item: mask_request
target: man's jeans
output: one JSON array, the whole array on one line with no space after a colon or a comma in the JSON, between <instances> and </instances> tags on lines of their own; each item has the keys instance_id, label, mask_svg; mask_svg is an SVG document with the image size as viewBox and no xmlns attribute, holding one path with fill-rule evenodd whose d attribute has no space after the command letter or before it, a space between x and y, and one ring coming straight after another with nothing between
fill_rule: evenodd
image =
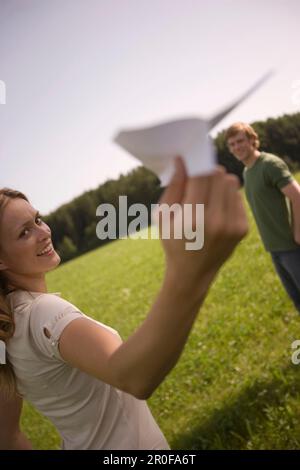
<instances>
[{"instance_id":1,"label":"man's jeans","mask_svg":"<svg viewBox=\"0 0 300 470\"><path fill-rule=\"evenodd\" d=\"M300 248L295 250L275 252L270 253L277 272L280 278L285 289L292 300L296 308L300 312Z\"/></svg>"}]
</instances>

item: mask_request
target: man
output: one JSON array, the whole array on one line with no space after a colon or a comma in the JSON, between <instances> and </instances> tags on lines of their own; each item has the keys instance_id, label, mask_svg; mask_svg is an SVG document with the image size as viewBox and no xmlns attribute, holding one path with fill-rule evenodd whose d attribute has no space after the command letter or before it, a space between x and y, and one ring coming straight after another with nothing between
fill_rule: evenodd
<instances>
[{"instance_id":1,"label":"man","mask_svg":"<svg viewBox=\"0 0 300 470\"><path fill-rule=\"evenodd\" d=\"M271 254L274 265L285 289L300 314L300 186L293 178L286 164L279 158L271 154L259 151L259 141L258 136L252 127L244 123L238 122L230 126L226 133L225 138L230 152L245 165L244 174L244 179L246 196L252 211L265 248Z\"/></svg>"}]
</instances>

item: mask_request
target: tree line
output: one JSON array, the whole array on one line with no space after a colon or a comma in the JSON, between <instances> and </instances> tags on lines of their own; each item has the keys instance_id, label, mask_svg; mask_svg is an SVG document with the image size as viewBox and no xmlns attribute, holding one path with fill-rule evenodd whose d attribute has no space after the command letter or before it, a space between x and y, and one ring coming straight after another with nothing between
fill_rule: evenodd
<instances>
[{"instance_id":1,"label":"tree line","mask_svg":"<svg viewBox=\"0 0 300 470\"><path fill-rule=\"evenodd\" d=\"M119 196L126 194L128 206L135 203L142 203L147 207L149 216L148 225L150 222L151 204L156 204L162 192L159 180L153 173L144 167L139 167L125 175L121 175L117 180L109 180L95 189L86 192L44 217L45 222L51 227L53 242L63 262L96 248L108 242L110 240L99 240L96 235L96 226L100 219L96 217L96 209L100 204L107 203L112 204L116 211L117 234L118 227ZM260 149L277 155L285 161L293 172L300 169L300 113L286 115L276 118L270 118L265 121L258 121L251 124L259 135L260 143ZM225 140L225 131L221 131L214 139L218 160L228 171L237 175L242 182L243 165L234 158L228 151ZM128 223L134 217L128 217Z\"/></svg>"}]
</instances>

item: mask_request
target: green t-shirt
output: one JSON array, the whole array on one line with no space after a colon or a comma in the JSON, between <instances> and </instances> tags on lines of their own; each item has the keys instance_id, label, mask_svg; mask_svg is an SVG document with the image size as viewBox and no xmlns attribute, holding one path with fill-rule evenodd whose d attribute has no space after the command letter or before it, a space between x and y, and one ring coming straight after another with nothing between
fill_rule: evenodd
<instances>
[{"instance_id":1,"label":"green t-shirt","mask_svg":"<svg viewBox=\"0 0 300 470\"><path fill-rule=\"evenodd\" d=\"M295 249L299 247L294 240L291 225L291 215L289 202L280 190L293 180L292 176L287 166L283 160L273 155L262 152L252 167L244 169L245 192L266 250L272 252L290 250Z\"/></svg>"}]
</instances>

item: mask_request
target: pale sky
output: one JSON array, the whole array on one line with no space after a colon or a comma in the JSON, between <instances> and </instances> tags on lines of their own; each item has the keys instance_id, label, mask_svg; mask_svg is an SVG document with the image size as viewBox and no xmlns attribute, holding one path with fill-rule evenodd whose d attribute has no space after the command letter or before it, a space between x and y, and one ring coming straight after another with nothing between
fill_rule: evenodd
<instances>
[{"instance_id":1,"label":"pale sky","mask_svg":"<svg viewBox=\"0 0 300 470\"><path fill-rule=\"evenodd\" d=\"M300 2L295 0L31 0L0 0L0 187L8 186L25 192L35 207L45 214L89 189L95 188L109 178L115 178L137 166L138 162L111 142L114 135L122 127L138 127L177 117L208 116L237 97L270 68L275 68L277 72L265 85L225 119L215 132L225 127L235 120L252 121L300 111L299 95L293 87L300 84L299 46L300 42ZM5 84L5 105L2 99Z\"/></svg>"}]
</instances>

